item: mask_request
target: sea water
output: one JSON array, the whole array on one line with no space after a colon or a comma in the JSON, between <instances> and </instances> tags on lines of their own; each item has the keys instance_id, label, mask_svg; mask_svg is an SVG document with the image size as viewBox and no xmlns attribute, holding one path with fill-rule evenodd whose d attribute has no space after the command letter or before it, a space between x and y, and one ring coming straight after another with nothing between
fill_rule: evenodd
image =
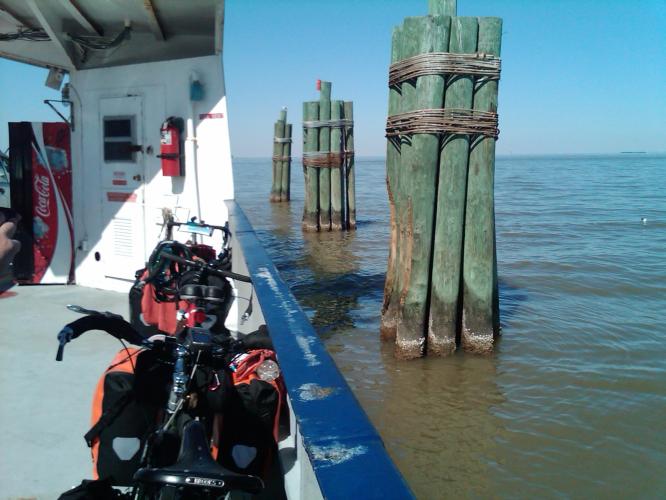
<instances>
[{"instance_id":1,"label":"sea water","mask_svg":"<svg viewBox=\"0 0 666 500\"><path fill-rule=\"evenodd\" d=\"M620 155L614 156L501 157L496 160L496 224L502 336L493 355L484 358L459 352L449 358L396 362L390 345L379 342L379 322L389 238L389 219L384 160L357 158L357 232L305 234L300 228L303 206L303 177L300 162L292 165L292 203L269 203L272 164L269 159L235 159L234 170L238 201L246 212L268 252L313 323L344 376L381 435L393 459L419 498L493 497L666 498L666 242L666 155Z\"/></svg>"}]
</instances>

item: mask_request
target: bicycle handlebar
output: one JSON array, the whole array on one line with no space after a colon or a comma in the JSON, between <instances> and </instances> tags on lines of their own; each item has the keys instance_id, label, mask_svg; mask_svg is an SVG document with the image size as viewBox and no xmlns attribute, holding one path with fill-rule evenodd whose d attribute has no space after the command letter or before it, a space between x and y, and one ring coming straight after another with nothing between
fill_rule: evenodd
<instances>
[{"instance_id":1,"label":"bicycle handlebar","mask_svg":"<svg viewBox=\"0 0 666 500\"><path fill-rule=\"evenodd\" d=\"M151 348L155 347L155 343L143 337L126 321L119 316L110 316L98 313L85 316L64 326L58 335L59 345L55 361L62 361L65 345L88 331L95 330L101 330L120 340L124 340L134 345ZM230 343L217 346L229 351L256 349L274 349L266 328L262 325L257 331L253 332L238 340L228 339ZM169 338L175 340L175 336Z\"/></svg>"},{"instance_id":2,"label":"bicycle handlebar","mask_svg":"<svg viewBox=\"0 0 666 500\"><path fill-rule=\"evenodd\" d=\"M227 226L221 226L213 225L201 222L179 222L171 221L166 223L168 227L179 227L186 226L207 228L216 229L226 233L230 231Z\"/></svg>"},{"instance_id":3,"label":"bicycle handlebar","mask_svg":"<svg viewBox=\"0 0 666 500\"><path fill-rule=\"evenodd\" d=\"M226 277L245 282L252 283L252 281L250 277L233 272L216 269L206 264L194 261L178 256L162 250L159 255L160 258L164 258L181 264L204 269L212 274L215 274L222 277Z\"/></svg>"},{"instance_id":4,"label":"bicycle handlebar","mask_svg":"<svg viewBox=\"0 0 666 500\"><path fill-rule=\"evenodd\" d=\"M67 343L77 338L84 333L91 330L101 330L120 340L124 340L135 345L143 345L146 341L129 323L119 316L110 316L103 314L90 314L72 322L64 326L58 334L59 345L56 357L56 361L62 361L64 352L64 348Z\"/></svg>"}]
</instances>

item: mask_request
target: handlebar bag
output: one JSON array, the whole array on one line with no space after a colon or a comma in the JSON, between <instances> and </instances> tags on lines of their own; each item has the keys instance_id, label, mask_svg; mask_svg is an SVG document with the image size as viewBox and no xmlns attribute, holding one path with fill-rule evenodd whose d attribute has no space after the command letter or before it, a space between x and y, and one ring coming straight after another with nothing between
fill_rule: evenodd
<instances>
[{"instance_id":1,"label":"handlebar bag","mask_svg":"<svg viewBox=\"0 0 666 500\"><path fill-rule=\"evenodd\" d=\"M213 262L216 257L216 253L213 247L209 245L203 244L192 244L188 245L194 255L202 259L207 263Z\"/></svg>"},{"instance_id":2,"label":"handlebar bag","mask_svg":"<svg viewBox=\"0 0 666 500\"><path fill-rule=\"evenodd\" d=\"M142 386L159 385L157 381L145 381L141 384L137 384L135 369L141 374L142 378L153 377L159 380L165 377L163 373L158 375L148 370L140 370L138 366L147 364L143 358L151 358L151 352L133 348L128 348L120 351L114 358L99 380L93 397L91 421L92 427L84 437L92 453L94 479L109 479L113 485L128 486L132 484L132 478L139 466L142 453L147 437L157 423L161 401L164 397L156 390L150 398L143 395L146 391L138 389ZM158 393L163 397L155 397Z\"/></svg>"}]
</instances>

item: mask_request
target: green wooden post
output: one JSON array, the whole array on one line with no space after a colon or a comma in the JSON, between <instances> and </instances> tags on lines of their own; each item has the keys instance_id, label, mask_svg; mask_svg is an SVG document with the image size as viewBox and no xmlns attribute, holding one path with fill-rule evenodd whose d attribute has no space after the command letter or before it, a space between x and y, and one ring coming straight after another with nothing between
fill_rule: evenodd
<instances>
[{"instance_id":1,"label":"green wooden post","mask_svg":"<svg viewBox=\"0 0 666 500\"><path fill-rule=\"evenodd\" d=\"M434 244L428 339L428 354L446 355L455 351L459 320L459 307L461 282L467 172L470 140L469 135L448 135L444 138L440 161L440 167ZM452 17L449 53L475 53L477 45L478 23L475 17ZM445 108L472 109L474 82L470 75L457 75L450 79L445 95Z\"/></svg>"},{"instance_id":2,"label":"green wooden post","mask_svg":"<svg viewBox=\"0 0 666 500\"><path fill-rule=\"evenodd\" d=\"M331 169L327 167L319 167L319 225L321 231L329 231L331 228L330 202L331 192ZM319 106L319 121L326 121L330 120L331 114L331 82L321 81L321 86ZM330 127L324 126L319 129L319 146L318 151L327 153L330 152L330 136L331 132Z\"/></svg>"},{"instance_id":3,"label":"green wooden post","mask_svg":"<svg viewBox=\"0 0 666 500\"><path fill-rule=\"evenodd\" d=\"M331 229L335 231L339 231L344 229L343 220L343 180L342 175L344 167L341 160L336 168L331 168L330 180L331 184ZM338 127L331 128L330 142L331 144L330 151L337 156L342 154L342 128ZM343 109L343 102L339 100L335 100L331 102L331 120L341 120Z\"/></svg>"},{"instance_id":4,"label":"green wooden post","mask_svg":"<svg viewBox=\"0 0 666 500\"><path fill-rule=\"evenodd\" d=\"M346 175L346 224L348 230L356 230L356 210L355 187L355 166L354 141L354 129L352 125L345 128L345 149L350 152L346 157L345 165ZM344 101L344 119L353 121L353 101Z\"/></svg>"},{"instance_id":5,"label":"green wooden post","mask_svg":"<svg viewBox=\"0 0 666 500\"><path fill-rule=\"evenodd\" d=\"M319 177L317 168L309 167L304 167L305 183L305 195L304 212L302 224L303 231L318 231L318 212L319 202L318 198L319 186ZM314 128L304 128L303 137L303 152L305 153L318 151L318 129ZM303 121L316 121L319 116L319 102L315 101L305 102L303 106Z\"/></svg>"},{"instance_id":6,"label":"green wooden post","mask_svg":"<svg viewBox=\"0 0 666 500\"><path fill-rule=\"evenodd\" d=\"M284 157L283 153L284 149L284 143L283 141L286 135L287 108L283 107L280 112L279 120L283 122L283 129L280 138L282 140L280 143L280 159L277 170L277 176L276 183L279 189L279 194L276 201L282 201L282 178L285 165Z\"/></svg>"},{"instance_id":7,"label":"green wooden post","mask_svg":"<svg viewBox=\"0 0 666 500\"><path fill-rule=\"evenodd\" d=\"M282 166L281 189L281 201L285 202L290 200L290 190L291 168L291 150L292 128L292 124L286 124L284 137L290 141L283 143L282 155L284 159Z\"/></svg>"},{"instance_id":8,"label":"green wooden post","mask_svg":"<svg viewBox=\"0 0 666 500\"><path fill-rule=\"evenodd\" d=\"M428 0L429 8L429 14L433 16L441 15L448 16L457 16L457 4L456 0Z\"/></svg>"},{"instance_id":9,"label":"green wooden post","mask_svg":"<svg viewBox=\"0 0 666 500\"><path fill-rule=\"evenodd\" d=\"M461 343L463 349L476 352L488 352L492 350L495 336L499 334L499 316L494 213L494 185L495 139L483 137L475 143L470 153L465 220L465 233L463 267L463 297ZM479 27L478 52L499 56L501 47L502 19L493 17L478 18ZM498 81L484 81L474 94L474 110L497 112Z\"/></svg>"},{"instance_id":10,"label":"green wooden post","mask_svg":"<svg viewBox=\"0 0 666 500\"><path fill-rule=\"evenodd\" d=\"M394 340L396 336L397 320L400 290L399 281L400 274L397 267L399 256L398 236L399 232L397 214L399 210L397 195L398 189L398 174L400 166L400 138L387 139L386 164L386 182L388 194L390 214L390 242L387 269L384 288L384 296L381 314L380 337L384 340ZM391 63L395 63L402 59L401 54L402 44L402 26L396 26L393 30L392 38ZM389 89L388 116L396 115L401 110L401 91L397 86Z\"/></svg>"},{"instance_id":11,"label":"green wooden post","mask_svg":"<svg viewBox=\"0 0 666 500\"><path fill-rule=\"evenodd\" d=\"M279 122L276 121L274 124L274 135L273 146L272 169L272 181L270 194L269 198L270 202L275 202L278 189L276 185L277 171L277 158L276 160L278 144L275 139L275 135L278 131L278 126Z\"/></svg>"},{"instance_id":12,"label":"green wooden post","mask_svg":"<svg viewBox=\"0 0 666 500\"><path fill-rule=\"evenodd\" d=\"M409 285L408 264L411 260L411 228L408 233L412 209L411 198L412 182L406 172L406 167L413 157L411 137L400 136L400 163L397 168L397 184L399 188L396 194L396 211L398 232L398 253L399 259L396 265L399 276L399 285L396 318L396 344L394 349L396 357L403 358L422 356L425 340L422 332L410 332L405 329L404 324L400 335L398 335L398 326L402 320L406 295ZM400 53L402 60L419 54L419 43L422 27L419 23L424 18L408 17L403 22ZM401 83L401 96L399 112L407 112L416 109L416 89L414 80ZM408 353L404 346L411 343L411 348Z\"/></svg>"},{"instance_id":13,"label":"green wooden post","mask_svg":"<svg viewBox=\"0 0 666 500\"><path fill-rule=\"evenodd\" d=\"M285 122L282 118L282 112L279 120L275 122L274 129L273 158L272 164L273 166L273 175L270 199L271 202L279 202L281 197L280 195L281 187L282 166L282 162L280 158L282 154L282 143L277 140L284 137Z\"/></svg>"},{"instance_id":14,"label":"green wooden post","mask_svg":"<svg viewBox=\"0 0 666 500\"><path fill-rule=\"evenodd\" d=\"M407 359L424 356L428 316L427 311L430 282L431 261L439 158L439 136L435 134L414 134L404 138L402 143L399 185L401 193L407 193L407 203L401 209L404 220L402 224L404 252L401 253L400 272L405 273L396 333L396 357ZM451 17L446 16L407 18L404 25L404 58L423 53L447 51L448 47ZM416 79L416 86L412 81L402 84L403 93L402 104L403 111L442 108L443 102L445 77L438 75L428 75Z\"/></svg>"}]
</instances>

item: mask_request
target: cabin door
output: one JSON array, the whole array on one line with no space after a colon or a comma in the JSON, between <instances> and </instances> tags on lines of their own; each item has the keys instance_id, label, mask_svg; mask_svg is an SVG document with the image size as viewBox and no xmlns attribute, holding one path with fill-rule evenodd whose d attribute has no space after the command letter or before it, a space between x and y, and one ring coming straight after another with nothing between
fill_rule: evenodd
<instances>
[{"instance_id":1,"label":"cabin door","mask_svg":"<svg viewBox=\"0 0 666 500\"><path fill-rule=\"evenodd\" d=\"M144 266L146 258L145 251L144 183L143 122L143 105L141 96L127 96L100 99L100 125L102 133L101 162L102 201L103 237L105 276L132 281L136 270Z\"/></svg>"}]
</instances>

